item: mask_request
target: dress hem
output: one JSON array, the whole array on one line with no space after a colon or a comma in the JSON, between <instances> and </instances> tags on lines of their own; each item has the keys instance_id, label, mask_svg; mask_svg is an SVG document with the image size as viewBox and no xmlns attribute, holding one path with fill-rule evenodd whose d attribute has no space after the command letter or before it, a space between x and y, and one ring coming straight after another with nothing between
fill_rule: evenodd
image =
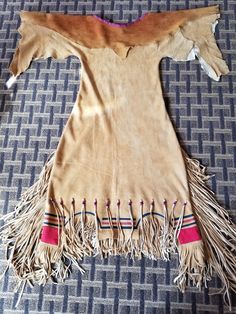
<instances>
[{"instance_id":1,"label":"dress hem","mask_svg":"<svg viewBox=\"0 0 236 314\"><path fill-rule=\"evenodd\" d=\"M236 261L236 225L230 220L228 212L215 199L212 191L207 187L206 181L211 177L205 173L206 167L202 166L198 160L191 158L182 150L186 168L193 209L197 225L192 227L189 215L185 215L185 202L182 207L181 215L177 217L168 214L166 203L164 200L164 217L159 217L150 210L150 215L140 215L141 219L136 230L138 238L132 238L133 226L130 238L121 237L123 229L118 218L117 222L118 238L99 239L98 232L99 228L96 210L93 220L86 221L86 215L75 215L74 209L69 212L70 218L65 225L61 219L59 228L51 227L58 233L54 239L56 244L43 242L41 238L41 228L45 217L44 207L46 199L48 184L55 154L51 154L44 166L37 182L22 194L21 199L14 211L0 218L7 222L0 228L0 237L6 245L6 255L8 259L7 267L1 277L2 278L9 266L13 267L18 282L17 289L21 289L19 295L20 299L26 283L32 286L36 283L44 286L50 279L55 283L59 280L64 281L69 275L73 263L84 275L85 271L79 262L84 256L98 256L102 258L114 255L129 256L133 259L140 259L144 256L154 260L160 259L169 261L172 253L178 253L179 259L178 273L173 281L181 291L185 291L186 286L190 286L190 281L201 290L202 282L206 286L211 277L214 270L223 283L223 288L217 293L224 292L224 301L228 300L228 304L231 310L230 290L236 291L236 278L234 273ZM58 217L65 217L62 208L52 198ZM192 239L186 243L184 236L180 237L182 230ZM108 224L113 232L113 223L108 211ZM142 210L142 201L139 206Z\"/></svg>"}]
</instances>

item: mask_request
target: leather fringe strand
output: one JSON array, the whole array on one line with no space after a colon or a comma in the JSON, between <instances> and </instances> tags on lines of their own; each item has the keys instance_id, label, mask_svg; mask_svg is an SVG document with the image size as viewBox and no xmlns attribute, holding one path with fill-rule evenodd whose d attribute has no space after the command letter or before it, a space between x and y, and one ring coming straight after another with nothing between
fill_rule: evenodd
<instances>
[{"instance_id":1,"label":"leather fringe strand","mask_svg":"<svg viewBox=\"0 0 236 314\"><path fill-rule=\"evenodd\" d=\"M232 310L232 307L230 295L230 289L236 294L236 225L229 216L229 212L219 204L215 197L214 192L207 186L206 182L211 176L206 174L206 167L200 164L200 162L196 159L190 158L183 149L183 156L186 164L187 174L191 197L191 203L193 207L193 211L197 219L204 244L207 263L208 275L212 274L214 270L222 282L223 286L219 293L223 293L224 300L225 304L227 298L230 311ZM215 292L208 295L216 294Z\"/></svg>"}]
</instances>

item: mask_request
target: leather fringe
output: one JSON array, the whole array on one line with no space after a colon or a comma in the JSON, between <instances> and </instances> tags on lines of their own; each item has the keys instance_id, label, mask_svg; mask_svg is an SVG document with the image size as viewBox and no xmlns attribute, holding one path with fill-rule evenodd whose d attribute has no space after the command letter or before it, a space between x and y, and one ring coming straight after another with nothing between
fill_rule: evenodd
<instances>
[{"instance_id":1,"label":"leather fringe","mask_svg":"<svg viewBox=\"0 0 236 314\"><path fill-rule=\"evenodd\" d=\"M45 164L38 181L21 196L21 200L16 207L15 212L2 217L7 223L0 228L0 237L6 244L6 256L8 260L8 264L4 272L1 277L3 277L9 266L13 267L15 277L17 281L15 293L20 290L17 302L15 308L19 303L25 287L28 283L32 288L35 284L44 285L50 280L55 283L62 282L70 275L72 263L76 266L83 275L85 271L79 262L84 256L93 256L100 255L102 259L112 255L122 255L140 259L144 256L156 260L160 258L166 260L170 260L170 253L176 252L177 246L177 235L179 230L174 228L174 223L175 219L173 210L176 204L175 201L169 215L168 210L167 201L163 201L164 222L160 223L160 218L153 214L154 202L151 203L149 215L143 215L143 200L140 201L140 212L141 218L138 228L139 239L135 239L130 236L127 240L122 233L122 227L118 224L121 231L118 235L118 238L112 238L101 240L98 237L99 220L97 214L96 207L97 201L94 202L95 208L95 214L92 220L87 219L85 212L81 215L75 215L75 202L72 198L71 208L66 208L63 204L63 199L58 204L55 200L51 199L55 210L58 216L64 216L67 209L67 221L60 220L61 226L59 240L59 245L51 245L40 241L40 236L44 218L44 204L46 197L46 192L52 166L53 158ZM183 217L186 203L184 203L182 213L176 223L180 227ZM107 205L111 226L112 228L112 220L111 213ZM130 209L133 202L130 199ZM132 218L132 211L130 210L130 215ZM85 211L85 201L83 202L84 208Z\"/></svg>"},{"instance_id":2,"label":"leather fringe","mask_svg":"<svg viewBox=\"0 0 236 314\"><path fill-rule=\"evenodd\" d=\"M215 196L215 193L208 187L206 182L211 176L206 174L206 167L200 164L200 162L196 159L190 158L184 150L182 151L185 162L191 197L191 202L195 216L196 216L204 244L207 269L207 276L215 271L215 272L221 280L223 286L220 292L208 294L211 295L217 294L223 292L224 302L229 305L230 312L232 310L232 306L230 294L230 290L236 293L236 225L229 216L229 212L219 204ZM228 304L226 301L227 298Z\"/></svg>"},{"instance_id":3,"label":"leather fringe","mask_svg":"<svg viewBox=\"0 0 236 314\"><path fill-rule=\"evenodd\" d=\"M98 231L100 227L100 221L97 212L97 200L94 201L94 209L95 217L91 221L87 220L85 208L85 199L83 202L84 211L80 216L75 216L75 207L80 207L75 205L74 199L72 200L70 210L63 206L63 199L59 205L55 200L51 199L58 216L65 216L65 210L67 210L67 221L61 221L61 233L59 238L62 242L58 245L63 247L63 255L69 248L71 252L70 255L80 259L84 256L101 256L101 258L106 258L110 255L123 255L127 257L129 253L132 259L136 258L141 259L143 255L156 261L159 257L165 260L170 260L170 253L176 252L178 246L177 237L179 230L174 228L174 213L173 209L176 204L176 201L172 207L171 216L168 214L167 203L164 199L163 205L164 211L164 223L160 223L160 220L153 213L153 202L151 203L149 215L143 215L142 209L144 201L140 200L140 222L138 226L139 239L134 239L132 235L134 228L134 220L132 224L131 236L126 241L119 220L117 218L118 228L118 238L114 238L113 231L111 238L100 240L98 235ZM182 212L176 223L180 228L183 217L186 203L184 203ZM113 229L111 213L107 204L107 211L109 219L109 225L112 231ZM133 220L131 208L132 201L130 200L130 215Z\"/></svg>"},{"instance_id":4,"label":"leather fringe","mask_svg":"<svg viewBox=\"0 0 236 314\"><path fill-rule=\"evenodd\" d=\"M204 285L207 289L207 281L211 280L211 273L210 269L205 260L204 255L204 247L202 241L195 241L197 242L192 242L184 244L179 246L179 264L178 275L174 279L174 283L176 283L181 292L185 293L186 286L190 286L190 280L192 280L193 285L199 288L199 291L201 291L202 285L204 282Z\"/></svg>"},{"instance_id":5,"label":"leather fringe","mask_svg":"<svg viewBox=\"0 0 236 314\"><path fill-rule=\"evenodd\" d=\"M39 244L40 230L44 215L47 188L54 160L55 152L52 152L48 157L42 169L37 181L30 187L22 193L19 201L15 207L15 210L1 217L0 220L2 220L6 223L0 228L0 238L6 246L6 253L7 265L3 273L1 274L0 279L1 280L11 265L13 267L15 276L17 281L14 292L20 291L18 299L15 306L17 307L26 284L26 281L32 288L33 284L33 279L29 274L33 273L38 274L39 271L36 271L34 263L35 249Z\"/></svg>"},{"instance_id":6,"label":"leather fringe","mask_svg":"<svg viewBox=\"0 0 236 314\"><path fill-rule=\"evenodd\" d=\"M167 201L163 200L163 219L154 214L154 201L151 202L150 213L143 215L143 203L141 199L139 213L140 221L138 228L139 239L133 239L132 234L126 241L120 222L120 203L118 199L117 204L118 208L117 225L119 230L118 237L100 240L98 236L99 223L96 199L94 203L94 219L87 219L85 208L85 198L83 202L83 214L75 215L77 207L73 198L69 210L63 204L63 199L59 203L51 199L58 216L68 216L67 222L61 224L60 242L58 246L47 244L40 241L40 234L44 218L44 207L49 179L53 163L54 156L52 154L44 166L37 182L22 195L20 201L15 208L15 211L1 218L7 222L0 228L0 238L6 243L8 264L1 279L11 264L17 280L16 291L20 291L16 307L19 303L26 283L32 287L35 283L44 285L50 280L55 283L65 280L70 274L73 263L83 275L85 271L79 262L84 256L93 256L100 255L102 259L112 255L122 255L140 259L143 255L153 260L162 259L166 261L170 259L170 253L179 253L179 265L178 274L174 280L180 290L184 292L186 286L190 284L190 278L195 285L201 289L201 285L211 279L212 272L214 269L223 282L224 296L228 296L230 309L231 305L229 295L230 288L235 291L236 283L235 273L236 257L235 253L236 243L236 233L235 225L230 221L227 211L220 206L212 196L213 192L206 187L205 181L210 177L204 173L205 168L200 166L199 162L184 155L187 171L194 212L197 218L203 240L181 245L177 242L185 211L185 202L177 221L174 215L175 201L172 208L168 208ZM112 216L107 202L107 211L110 225L112 229ZM134 224L132 212L132 202L130 199L130 216Z\"/></svg>"}]
</instances>

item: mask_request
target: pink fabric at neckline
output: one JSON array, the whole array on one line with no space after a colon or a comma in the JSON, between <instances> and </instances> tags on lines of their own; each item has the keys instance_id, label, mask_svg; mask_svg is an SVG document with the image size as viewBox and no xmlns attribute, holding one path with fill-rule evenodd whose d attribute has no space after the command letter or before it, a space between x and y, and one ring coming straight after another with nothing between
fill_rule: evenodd
<instances>
[{"instance_id":1,"label":"pink fabric at neckline","mask_svg":"<svg viewBox=\"0 0 236 314\"><path fill-rule=\"evenodd\" d=\"M130 25L132 25L143 19L149 12L146 12L135 20L130 22L124 23L119 23L111 22L105 19L104 19L97 15L94 15L92 16L104 23L115 27L126 27Z\"/></svg>"}]
</instances>

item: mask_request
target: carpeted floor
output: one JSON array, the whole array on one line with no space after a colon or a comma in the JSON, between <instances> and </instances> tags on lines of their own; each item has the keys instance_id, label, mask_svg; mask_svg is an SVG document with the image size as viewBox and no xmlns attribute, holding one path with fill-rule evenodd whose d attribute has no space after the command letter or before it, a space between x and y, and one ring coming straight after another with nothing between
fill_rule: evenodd
<instances>
[{"instance_id":1,"label":"carpeted floor","mask_svg":"<svg viewBox=\"0 0 236 314\"><path fill-rule=\"evenodd\" d=\"M22 191L34 183L48 155L56 148L64 126L72 109L80 83L80 62L75 56L61 61L51 59L34 61L29 69L22 75L11 89L7 90L4 85L9 76L7 68L17 44L18 37L19 10L31 10L47 12L58 12L84 14L96 14L116 22L125 22L133 20L147 11L160 11L190 8L220 4L221 18L216 29L216 38L231 71L218 82L211 80L201 69L197 60L188 62L176 62L167 58L163 59L161 64L163 88L167 107L181 142L192 156L197 158L208 167L208 172L216 175L210 179L209 184L216 193L219 201L228 209L234 221L236 221L236 120L235 116L236 90L236 46L235 31L236 1L110 1L49 1L0 0L0 69L1 73L0 88L0 115L1 123L0 136L1 148L0 155L1 187L0 208L1 215L12 211ZM87 271L82 279L79 272L74 268L70 278L63 284L48 284L44 287L27 287L18 308L14 310L16 298L12 270L0 281L0 313L97 313L148 313L183 313L228 313L227 307L223 306L222 295L208 296L208 289L199 290L194 287L189 288L185 294L180 293L173 283L178 262L174 254L170 262L148 260L147 258L135 261L117 256L102 260L98 257L84 258L83 265ZM209 290L214 293L222 284L215 276L209 284ZM1 262L0 267L1 271L7 263L1 246L0 254ZM236 313L236 296L234 295L234 307L232 313Z\"/></svg>"}]
</instances>

